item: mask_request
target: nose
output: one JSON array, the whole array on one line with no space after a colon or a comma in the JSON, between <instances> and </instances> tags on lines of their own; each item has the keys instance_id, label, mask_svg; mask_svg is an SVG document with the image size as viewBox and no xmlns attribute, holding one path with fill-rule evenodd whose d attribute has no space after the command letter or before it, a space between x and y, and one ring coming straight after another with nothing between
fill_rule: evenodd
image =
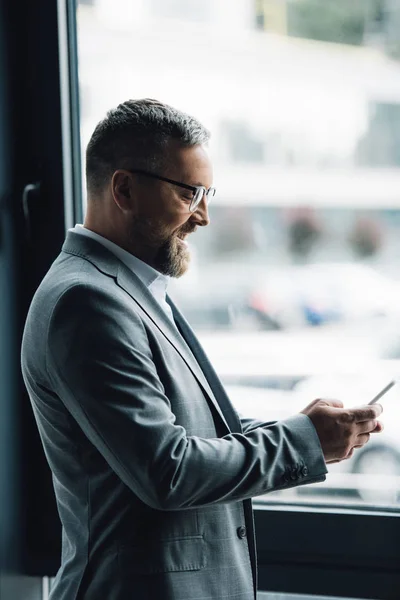
<instances>
[{"instance_id":1,"label":"nose","mask_svg":"<svg viewBox=\"0 0 400 600\"><path fill-rule=\"evenodd\" d=\"M198 226L207 226L210 224L210 220L208 210L208 206L205 194L201 201L194 212L193 212L191 220L195 222Z\"/></svg>"}]
</instances>

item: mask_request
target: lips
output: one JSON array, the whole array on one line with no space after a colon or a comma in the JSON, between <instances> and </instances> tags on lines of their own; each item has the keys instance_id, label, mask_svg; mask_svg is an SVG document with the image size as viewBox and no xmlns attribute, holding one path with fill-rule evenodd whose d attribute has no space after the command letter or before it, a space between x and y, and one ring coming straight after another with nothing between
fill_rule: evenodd
<instances>
[{"instance_id":1,"label":"lips","mask_svg":"<svg viewBox=\"0 0 400 600\"><path fill-rule=\"evenodd\" d=\"M186 233L181 233L177 235L178 239L182 241L185 241L188 236L192 232L184 232Z\"/></svg>"},{"instance_id":2,"label":"lips","mask_svg":"<svg viewBox=\"0 0 400 600\"><path fill-rule=\"evenodd\" d=\"M192 228L194 229L186 230L182 230L176 235L180 238L178 239L184 239L189 235L190 235L195 232L197 228Z\"/></svg>"},{"instance_id":3,"label":"lips","mask_svg":"<svg viewBox=\"0 0 400 600\"><path fill-rule=\"evenodd\" d=\"M196 229L191 229L193 230L181 232L177 234L177 238L185 247L189 246L188 242L186 238L190 235L196 231Z\"/></svg>"}]
</instances>

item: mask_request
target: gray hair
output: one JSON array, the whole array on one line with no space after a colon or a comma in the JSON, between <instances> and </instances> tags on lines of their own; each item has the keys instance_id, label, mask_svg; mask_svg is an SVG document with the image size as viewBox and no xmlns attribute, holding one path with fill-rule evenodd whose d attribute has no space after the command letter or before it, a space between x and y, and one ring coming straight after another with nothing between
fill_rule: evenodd
<instances>
[{"instance_id":1,"label":"gray hair","mask_svg":"<svg viewBox=\"0 0 400 600\"><path fill-rule=\"evenodd\" d=\"M167 146L170 141L175 140L184 146L190 146L207 143L210 137L209 131L196 119L170 106L153 99L142 99L140 100L128 100L107 112L106 117L98 123L87 146L86 157L86 174L88 191L96 193L102 190L117 168L155 170L162 168L166 162Z\"/></svg>"}]
</instances>

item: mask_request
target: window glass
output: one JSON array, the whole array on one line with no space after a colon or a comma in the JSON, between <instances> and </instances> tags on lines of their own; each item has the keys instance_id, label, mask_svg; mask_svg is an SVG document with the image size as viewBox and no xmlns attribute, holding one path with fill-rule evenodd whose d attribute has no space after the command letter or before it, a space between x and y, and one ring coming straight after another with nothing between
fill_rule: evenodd
<instances>
[{"instance_id":1,"label":"window glass","mask_svg":"<svg viewBox=\"0 0 400 600\"><path fill-rule=\"evenodd\" d=\"M152 16L167 18L177 18L181 20L208 21L211 19L212 13L211 8L212 4L211 0L150 0L149 3Z\"/></svg>"},{"instance_id":2,"label":"window glass","mask_svg":"<svg viewBox=\"0 0 400 600\"><path fill-rule=\"evenodd\" d=\"M366 403L400 373L400 3L374 0L342 0L325 4L317 0L230 0L196 1L95 0L78 3L79 68L82 112L81 130L83 151L95 126L109 108L129 98L153 97L197 116L212 132L210 151L214 162L217 193L210 208L211 225L191 237L192 267L181 280L171 282L170 291L197 332L239 412L269 420L283 418L300 410L316 397L340 398L348 406ZM400 386L395 386L383 399L385 431L349 460L330 467L327 482L268 495L262 500L286 503L299 502L399 508L400 496Z\"/></svg>"}]
</instances>

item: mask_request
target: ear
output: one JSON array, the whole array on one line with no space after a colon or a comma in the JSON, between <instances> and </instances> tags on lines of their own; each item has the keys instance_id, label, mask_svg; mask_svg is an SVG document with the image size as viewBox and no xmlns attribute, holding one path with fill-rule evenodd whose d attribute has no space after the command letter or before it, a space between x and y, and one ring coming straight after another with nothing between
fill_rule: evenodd
<instances>
[{"instance_id":1,"label":"ear","mask_svg":"<svg viewBox=\"0 0 400 600\"><path fill-rule=\"evenodd\" d=\"M111 187L113 198L120 210L124 212L136 212L137 204L137 200L135 180L133 176L129 171L122 170L118 170L113 173L111 183Z\"/></svg>"}]
</instances>

